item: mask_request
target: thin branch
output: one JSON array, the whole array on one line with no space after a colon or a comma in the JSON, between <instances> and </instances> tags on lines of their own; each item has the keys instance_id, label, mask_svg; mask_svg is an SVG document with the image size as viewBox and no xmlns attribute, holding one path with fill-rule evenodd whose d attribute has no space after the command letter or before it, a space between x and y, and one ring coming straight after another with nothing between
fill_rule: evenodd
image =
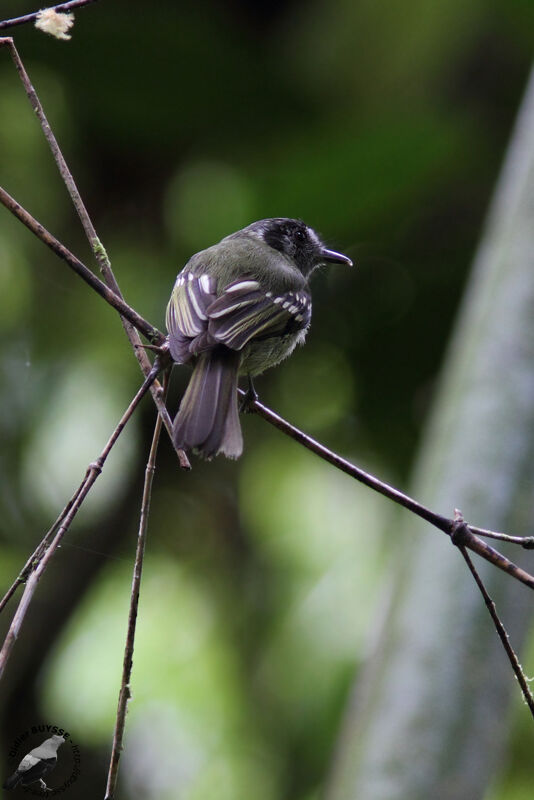
<instances>
[{"instance_id":1,"label":"thin branch","mask_svg":"<svg viewBox=\"0 0 534 800\"><path fill-rule=\"evenodd\" d=\"M500 532L496 532L470 525L470 529L475 535L491 538L509 543L520 545L525 549L534 549L534 536L522 537L508 535Z\"/></svg>"},{"instance_id":2,"label":"thin branch","mask_svg":"<svg viewBox=\"0 0 534 800\"><path fill-rule=\"evenodd\" d=\"M34 21L41 12L39 11L30 13L23 16L6 20L0 21L0 30ZM70 2L63 3L59 5L48 7L58 12L64 12L71 11L77 8L96 2L96 0L70 0Z\"/></svg>"},{"instance_id":3,"label":"thin branch","mask_svg":"<svg viewBox=\"0 0 534 800\"><path fill-rule=\"evenodd\" d=\"M10 195L0 186L0 201L8 210L57 255L61 258L95 291L111 306L127 319L151 341L164 349L166 340L164 335L140 315L120 297L115 293L50 233ZM167 430L172 442L172 422L158 390L153 392L153 398ZM184 451L176 449L180 465L184 469L190 469L190 463ZM162 360L165 361L165 353L161 352ZM135 347L135 351L142 350L142 347Z\"/></svg>"},{"instance_id":4,"label":"thin branch","mask_svg":"<svg viewBox=\"0 0 534 800\"><path fill-rule=\"evenodd\" d=\"M85 282L123 316L127 318L150 342L159 345L165 344L165 337L158 329L151 325L121 298L114 292L50 233L12 197L0 186L0 202L48 247L67 263Z\"/></svg>"},{"instance_id":5,"label":"thin branch","mask_svg":"<svg viewBox=\"0 0 534 800\"><path fill-rule=\"evenodd\" d=\"M0 615L20 584L24 584L44 553L54 534L67 514L79 497L92 466L88 465L83 481L60 513L58 517L29 558L17 577L0 602ZM94 462L95 467L96 469L96 462Z\"/></svg>"},{"instance_id":6,"label":"thin branch","mask_svg":"<svg viewBox=\"0 0 534 800\"><path fill-rule=\"evenodd\" d=\"M351 463L301 431L258 401L251 401L248 407L282 432L316 454L321 458L365 485L412 512L448 535L452 535L454 528L454 520L438 514L397 489ZM475 535L467 524L464 545L497 567L526 585L534 590L534 577L508 559ZM245 392L240 391L241 396L245 396Z\"/></svg>"},{"instance_id":7,"label":"thin branch","mask_svg":"<svg viewBox=\"0 0 534 800\"><path fill-rule=\"evenodd\" d=\"M450 532L451 520L430 510L412 498L361 469L324 446L291 424L257 400L250 401L250 409L291 438L303 445L321 458L375 491L388 497L424 519L447 534ZM245 392L239 392L244 396Z\"/></svg>"},{"instance_id":8,"label":"thin branch","mask_svg":"<svg viewBox=\"0 0 534 800\"><path fill-rule=\"evenodd\" d=\"M498 568L521 582L530 588L534 588L534 577L493 548L473 534L470 525L466 524L467 528L465 546Z\"/></svg>"},{"instance_id":9,"label":"thin branch","mask_svg":"<svg viewBox=\"0 0 534 800\"><path fill-rule=\"evenodd\" d=\"M55 533L73 506L78 500L92 469L96 470L98 475L99 466L97 461L90 464L87 469L83 480L43 538L35 550L26 561L26 563L13 583L0 602L0 615L17 588L19 585L24 584L38 563L45 552Z\"/></svg>"},{"instance_id":10,"label":"thin branch","mask_svg":"<svg viewBox=\"0 0 534 800\"><path fill-rule=\"evenodd\" d=\"M98 237L91 219L82 198L46 116L44 110L16 48L12 38L7 38L0 40L0 46L7 46L31 106L37 117L61 176L81 222L85 233L108 287L112 289L115 294L123 298L106 252ZM126 333L133 347L141 343L138 337L123 318ZM150 371L151 365L145 353L134 351L147 375Z\"/></svg>"},{"instance_id":11,"label":"thin branch","mask_svg":"<svg viewBox=\"0 0 534 800\"><path fill-rule=\"evenodd\" d=\"M61 176L77 212L94 255L104 277L105 283L121 301L123 297L113 271L106 251L98 237L92 221L46 116L42 105L26 71L12 38L7 37L0 40L0 45L8 48L23 86L32 108L36 114ZM149 374L151 367L150 361L142 348L135 321L117 309L121 315L121 322L145 377ZM165 405L162 403L158 388L154 387L151 392L158 411L163 417L167 430L172 441ZM190 464L184 451L175 447L181 468L190 469ZM6 199L16 202L6 194ZM156 340L148 336L149 341L156 342ZM30 219L23 223L28 226ZM157 330L158 336L164 338ZM160 339L157 344L163 344ZM57 245L62 246L56 239ZM87 270L92 277L92 272Z\"/></svg>"},{"instance_id":12,"label":"thin branch","mask_svg":"<svg viewBox=\"0 0 534 800\"><path fill-rule=\"evenodd\" d=\"M0 652L0 678L1 678L29 606L41 577L79 510L84 500L102 471L106 459L128 421L142 398L147 392L159 373L160 367L157 361L149 374L125 411L97 460L89 465L85 476L76 493L26 564L26 568L32 572L27 580L25 588ZM14 590L12 586L8 592L11 597ZM20 575L15 583L20 583Z\"/></svg>"},{"instance_id":13,"label":"thin branch","mask_svg":"<svg viewBox=\"0 0 534 800\"><path fill-rule=\"evenodd\" d=\"M24 583L24 579L21 577L22 571L17 578L12 584L5 594L0 603L0 613L1 613L19 586Z\"/></svg>"},{"instance_id":14,"label":"thin branch","mask_svg":"<svg viewBox=\"0 0 534 800\"><path fill-rule=\"evenodd\" d=\"M61 176L81 222L96 259L104 276L106 283L118 296L122 297L117 281L112 271L110 262L106 252L98 237L95 229L85 205L46 116L42 105L25 68L12 38L7 37L0 40L0 46L6 46L9 50L19 76L31 106L37 117ZM150 361L147 365L147 372L150 372Z\"/></svg>"},{"instance_id":15,"label":"thin branch","mask_svg":"<svg viewBox=\"0 0 534 800\"><path fill-rule=\"evenodd\" d=\"M463 542L466 527L460 513L457 513L455 521L455 530L450 538L458 548L467 564L481 593L494 625L522 691L525 701L529 708L532 716L534 717L534 698L529 688L527 679L522 669L516 654L511 645L506 630L497 613L495 604L488 593L483 582L470 557Z\"/></svg>"},{"instance_id":16,"label":"thin branch","mask_svg":"<svg viewBox=\"0 0 534 800\"><path fill-rule=\"evenodd\" d=\"M150 503L157 451L161 432L161 418L159 414L156 420L152 443L145 471L145 479L140 516L137 546L132 581L131 596L123 663L123 668L112 748L106 788L105 800L110 800L114 797L118 775L119 764L122 748L128 702L131 697L130 686L140 589L144 556L147 534ZM167 371L164 381L164 397L167 391L169 373Z\"/></svg>"}]
</instances>

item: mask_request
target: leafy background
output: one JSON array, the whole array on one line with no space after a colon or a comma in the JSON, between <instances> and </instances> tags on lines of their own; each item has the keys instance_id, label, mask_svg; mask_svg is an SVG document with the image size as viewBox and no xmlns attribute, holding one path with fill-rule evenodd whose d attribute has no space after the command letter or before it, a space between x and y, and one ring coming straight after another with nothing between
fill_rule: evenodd
<instances>
[{"instance_id":1,"label":"leafy background","mask_svg":"<svg viewBox=\"0 0 534 800\"><path fill-rule=\"evenodd\" d=\"M314 320L306 347L257 383L262 400L331 447L402 488L407 481L457 307L527 76L532 47L533 9L528 0L355 3L349 0L255 3L100 2L78 12L71 43L58 42L25 25L12 33L106 247L126 299L160 328L175 275L191 254L257 218L282 215L302 217L358 264L353 271L331 268L314 280ZM337 473L252 416L243 419L246 448L240 462L195 462L191 474L180 473L168 442L162 441L154 490L120 797L317 800L327 775L349 690L372 648L399 549L390 505ZM0 438L0 579L6 588L99 451L141 379L115 315L5 212L0 215ZM116 706L143 468L155 415L148 399L118 445L83 512L44 579L5 676L2 698L4 752L17 734L42 719L68 728L82 752L82 776L74 790L80 798L101 792ZM7 53L0 50L0 183L88 264L88 247ZM525 798L529 782L522 711L493 798ZM175 408L188 375L176 369L169 403ZM2 3L3 18L31 10L15 0Z\"/></svg>"}]
</instances>

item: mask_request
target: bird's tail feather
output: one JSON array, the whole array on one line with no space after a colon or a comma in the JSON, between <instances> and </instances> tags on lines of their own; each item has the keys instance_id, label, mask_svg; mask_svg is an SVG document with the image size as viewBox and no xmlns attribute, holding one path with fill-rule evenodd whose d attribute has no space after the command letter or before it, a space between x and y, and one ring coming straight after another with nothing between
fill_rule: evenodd
<instances>
[{"instance_id":1,"label":"bird's tail feather","mask_svg":"<svg viewBox=\"0 0 534 800\"><path fill-rule=\"evenodd\" d=\"M19 772L15 771L11 776L6 779L3 785L3 788L9 790L16 787L20 780L21 780L21 776Z\"/></svg>"},{"instance_id":2,"label":"bird's tail feather","mask_svg":"<svg viewBox=\"0 0 534 800\"><path fill-rule=\"evenodd\" d=\"M173 424L173 436L175 445L185 450L192 449L208 459L219 453L223 453L230 458L240 457L243 447L242 436L237 403L237 388L240 353L223 347L200 354Z\"/></svg>"}]
</instances>

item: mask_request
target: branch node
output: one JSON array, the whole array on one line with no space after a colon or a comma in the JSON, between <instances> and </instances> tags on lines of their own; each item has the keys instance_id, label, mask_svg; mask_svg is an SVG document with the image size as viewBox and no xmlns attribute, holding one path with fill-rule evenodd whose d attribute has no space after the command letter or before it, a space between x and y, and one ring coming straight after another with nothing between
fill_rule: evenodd
<instances>
[{"instance_id":1,"label":"branch node","mask_svg":"<svg viewBox=\"0 0 534 800\"><path fill-rule=\"evenodd\" d=\"M458 547L464 547L468 545L468 543L472 537L472 534L464 520L462 512L458 509L454 508L454 517L450 527L450 536L453 544Z\"/></svg>"}]
</instances>

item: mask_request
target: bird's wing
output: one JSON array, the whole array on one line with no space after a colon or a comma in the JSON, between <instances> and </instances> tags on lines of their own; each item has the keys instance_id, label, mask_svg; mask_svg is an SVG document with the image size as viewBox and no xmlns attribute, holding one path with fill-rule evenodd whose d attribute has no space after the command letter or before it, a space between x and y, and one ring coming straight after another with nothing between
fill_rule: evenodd
<instances>
[{"instance_id":1,"label":"bird's wing","mask_svg":"<svg viewBox=\"0 0 534 800\"><path fill-rule=\"evenodd\" d=\"M311 317L311 300L309 294L303 290L278 294L269 291L264 292L257 281L250 279L241 279L228 285L223 293L207 307L209 336L216 342L223 344L234 350L241 350L251 339L263 339L295 333L308 327Z\"/></svg>"},{"instance_id":2,"label":"bird's wing","mask_svg":"<svg viewBox=\"0 0 534 800\"><path fill-rule=\"evenodd\" d=\"M200 351L202 347L198 340L207 332L208 319L207 308L215 300L216 280L207 274L198 275L185 268L178 276L167 308L166 323L169 334L169 345L172 358L179 364L188 361L192 354ZM196 340L197 347L192 350L191 343Z\"/></svg>"},{"instance_id":3,"label":"bird's wing","mask_svg":"<svg viewBox=\"0 0 534 800\"><path fill-rule=\"evenodd\" d=\"M216 293L216 279L206 274L196 274L185 268L177 278L167 309L166 321L171 355L176 363L183 363L204 350L217 344L223 344L233 350L241 350L252 338L263 339L297 332L308 327L311 316L311 298L305 290L277 294L270 291L264 292L256 280L245 277L230 283L217 298Z\"/></svg>"},{"instance_id":4,"label":"bird's wing","mask_svg":"<svg viewBox=\"0 0 534 800\"><path fill-rule=\"evenodd\" d=\"M18 773L26 773L39 762L42 760L37 756L33 755L33 751L25 756L21 761L17 769Z\"/></svg>"}]
</instances>

